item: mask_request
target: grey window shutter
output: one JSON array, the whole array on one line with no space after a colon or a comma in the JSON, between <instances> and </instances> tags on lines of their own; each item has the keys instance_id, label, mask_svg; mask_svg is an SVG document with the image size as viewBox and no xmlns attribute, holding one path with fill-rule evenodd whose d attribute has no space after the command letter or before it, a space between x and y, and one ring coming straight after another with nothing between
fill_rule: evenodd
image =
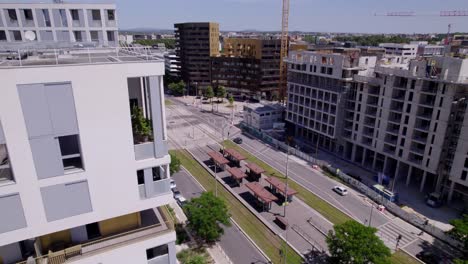
<instances>
[{"instance_id":1,"label":"grey window shutter","mask_svg":"<svg viewBox=\"0 0 468 264\"><path fill-rule=\"evenodd\" d=\"M18 90L22 109L29 137L29 138L33 138L52 134L52 124L50 119L47 101L44 86L43 84L32 84L30 85L18 85Z\"/></svg>"},{"instance_id":2,"label":"grey window shutter","mask_svg":"<svg viewBox=\"0 0 468 264\"><path fill-rule=\"evenodd\" d=\"M52 137L47 137L43 138L39 138L30 140L31 149L36 170L37 175L39 179L49 178L65 174L64 171L62 160L60 155L60 151L57 140Z\"/></svg>"},{"instance_id":3,"label":"grey window shutter","mask_svg":"<svg viewBox=\"0 0 468 264\"><path fill-rule=\"evenodd\" d=\"M45 85L45 92L47 99L48 107L50 115L50 119L52 123L53 130L54 136L63 135L78 134L78 128L73 94L72 87L70 83L65 83L63 84L49 84Z\"/></svg>"},{"instance_id":4,"label":"grey window shutter","mask_svg":"<svg viewBox=\"0 0 468 264\"><path fill-rule=\"evenodd\" d=\"M21 202L20 195L16 193L17 194L11 194L0 197L0 210L2 213L0 228L0 233L3 233L23 228L27 226L26 220L24 214L23 207Z\"/></svg>"},{"instance_id":5,"label":"grey window shutter","mask_svg":"<svg viewBox=\"0 0 468 264\"><path fill-rule=\"evenodd\" d=\"M41 188L41 192L47 219L49 222L52 221L86 213L92 211L92 207L90 197L88 185L87 181L76 182L49 186Z\"/></svg>"}]
</instances>

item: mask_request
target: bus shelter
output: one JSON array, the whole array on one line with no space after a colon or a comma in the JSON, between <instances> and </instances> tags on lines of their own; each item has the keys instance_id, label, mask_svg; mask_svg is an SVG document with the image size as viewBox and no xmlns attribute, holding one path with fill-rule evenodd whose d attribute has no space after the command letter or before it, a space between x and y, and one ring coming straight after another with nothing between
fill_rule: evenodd
<instances>
[{"instance_id":1,"label":"bus shelter","mask_svg":"<svg viewBox=\"0 0 468 264\"><path fill-rule=\"evenodd\" d=\"M230 163L229 162L223 155L218 152L214 151L210 152L207 153L207 154L217 167L221 168L223 171L225 168L226 164Z\"/></svg>"},{"instance_id":2,"label":"bus shelter","mask_svg":"<svg viewBox=\"0 0 468 264\"><path fill-rule=\"evenodd\" d=\"M249 179L253 180L254 181L259 181L260 178L262 173L266 171L265 170L254 163L249 163L245 166L249 169L247 173Z\"/></svg>"},{"instance_id":3,"label":"bus shelter","mask_svg":"<svg viewBox=\"0 0 468 264\"><path fill-rule=\"evenodd\" d=\"M289 202L291 202L294 195L298 193L298 192L288 186L286 194L286 184L278 179L279 178L272 177L268 177L265 179L270 185L270 187L272 191L274 194L279 193Z\"/></svg>"},{"instance_id":4,"label":"bus shelter","mask_svg":"<svg viewBox=\"0 0 468 264\"><path fill-rule=\"evenodd\" d=\"M239 185L242 183L243 178L247 177L247 176L243 171L238 168L234 167L230 167L228 166L226 170L231 174L231 178Z\"/></svg>"},{"instance_id":5,"label":"bus shelter","mask_svg":"<svg viewBox=\"0 0 468 264\"><path fill-rule=\"evenodd\" d=\"M240 163L241 161L246 159L245 157L236 150L234 149L225 149L224 151L226 155L227 159L228 159L238 167L240 167Z\"/></svg>"},{"instance_id":6,"label":"bus shelter","mask_svg":"<svg viewBox=\"0 0 468 264\"><path fill-rule=\"evenodd\" d=\"M245 185L253 194L256 198L256 199L262 206L262 211L269 211L271 208L271 203L274 201L278 200L278 198L267 190L260 184L256 182L246 183Z\"/></svg>"}]
</instances>

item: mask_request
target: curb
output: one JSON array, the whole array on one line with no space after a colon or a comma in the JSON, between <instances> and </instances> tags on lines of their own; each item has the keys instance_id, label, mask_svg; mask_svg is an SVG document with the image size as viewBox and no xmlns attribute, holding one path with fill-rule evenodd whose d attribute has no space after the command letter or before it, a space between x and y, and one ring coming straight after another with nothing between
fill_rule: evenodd
<instances>
[{"instance_id":1,"label":"curb","mask_svg":"<svg viewBox=\"0 0 468 264\"><path fill-rule=\"evenodd\" d=\"M254 213L254 209L242 199L240 198L238 194L234 192L229 188L226 187L224 183L220 182L221 185L226 189L252 213L253 213L255 217L259 220L274 234L279 237L291 247L298 254L303 258L304 258L303 254L296 249L292 244L284 239L281 233L274 229L270 223L265 220ZM219 182L217 178L211 170L202 162L196 157L195 157L193 153L187 149L185 150L190 153L195 160L206 170ZM260 251L265 256L266 254L261 250L260 250L258 246L257 247L255 243L254 244ZM245 233L244 231L243 233L248 237ZM250 237L249 240L251 240ZM271 261L269 258L268 259Z\"/></svg>"},{"instance_id":2,"label":"curb","mask_svg":"<svg viewBox=\"0 0 468 264\"><path fill-rule=\"evenodd\" d=\"M254 246L270 263L272 263L271 259L267 256L265 252L251 239L247 234L237 223L231 216L230 218L231 222L233 222L239 230L241 230L242 233ZM200 183L185 167L181 166L186 173L191 176L204 191L206 191L206 189ZM192 155L193 157L193 155L190 151L186 150Z\"/></svg>"}]
</instances>

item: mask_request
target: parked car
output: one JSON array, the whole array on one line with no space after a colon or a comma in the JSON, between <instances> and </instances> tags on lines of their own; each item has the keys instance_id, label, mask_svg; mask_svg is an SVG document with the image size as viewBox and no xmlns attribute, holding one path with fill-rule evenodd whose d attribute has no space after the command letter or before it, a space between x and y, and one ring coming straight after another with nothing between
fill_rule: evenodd
<instances>
[{"instance_id":1,"label":"parked car","mask_svg":"<svg viewBox=\"0 0 468 264\"><path fill-rule=\"evenodd\" d=\"M171 190L172 190L177 187L177 186L174 180L172 178L170 181L170 186Z\"/></svg>"},{"instance_id":2,"label":"parked car","mask_svg":"<svg viewBox=\"0 0 468 264\"><path fill-rule=\"evenodd\" d=\"M342 196L348 195L347 194L348 192L346 188L341 186L334 186L333 188L333 192L334 191Z\"/></svg>"},{"instance_id":3,"label":"parked car","mask_svg":"<svg viewBox=\"0 0 468 264\"><path fill-rule=\"evenodd\" d=\"M172 190L173 194L173 197L177 200L178 197L182 195L181 194L179 190L177 188L173 188Z\"/></svg>"},{"instance_id":4,"label":"parked car","mask_svg":"<svg viewBox=\"0 0 468 264\"><path fill-rule=\"evenodd\" d=\"M186 198L181 195L179 195L176 199L177 203L181 206L185 205L186 201L187 202Z\"/></svg>"},{"instance_id":5,"label":"parked car","mask_svg":"<svg viewBox=\"0 0 468 264\"><path fill-rule=\"evenodd\" d=\"M242 138L238 137L236 137L233 141L238 144L242 144L243 141Z\"/></svg>"},{"instance_id":6,"label":"parked car","mask_svg":"<svg viewBox=\"0 0 468 264\"><path fill-rule=\"evenodd\" d=\"M428 194L426 197L426 204L431 207L435 207L434 208L442 206L442 197L440 193L433 192L433 193Z\"/></svg>"}]
</instances>

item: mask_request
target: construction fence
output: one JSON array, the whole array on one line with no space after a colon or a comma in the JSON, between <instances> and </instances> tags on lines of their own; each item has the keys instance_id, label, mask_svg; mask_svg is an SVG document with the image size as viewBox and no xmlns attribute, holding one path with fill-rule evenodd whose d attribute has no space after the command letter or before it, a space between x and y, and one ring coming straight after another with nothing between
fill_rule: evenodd
<instances>
[{"instance_id":1,"label":"construction fence","mask_svg":"<svg viewBox=\"0 0 468 264\"><path fill-rule=\"evenodd\" d=\"M388 211L425 232L443 241L456 248L463 248L463 243L455 239L436 226L430 224L426 218L424 218L417 214L405 211L396 204L386 199L381 195L376 192L369 186L344 173L338 168L334 167L326 161L318 159L293 147L288 146L286 143L280 141L261 131L241 123L241 129L245 132L260 139L265 142L278 149L287 152L313 164L318 166L339 178L377 203L384 206Z\"/></svg>"}]
</instances>

